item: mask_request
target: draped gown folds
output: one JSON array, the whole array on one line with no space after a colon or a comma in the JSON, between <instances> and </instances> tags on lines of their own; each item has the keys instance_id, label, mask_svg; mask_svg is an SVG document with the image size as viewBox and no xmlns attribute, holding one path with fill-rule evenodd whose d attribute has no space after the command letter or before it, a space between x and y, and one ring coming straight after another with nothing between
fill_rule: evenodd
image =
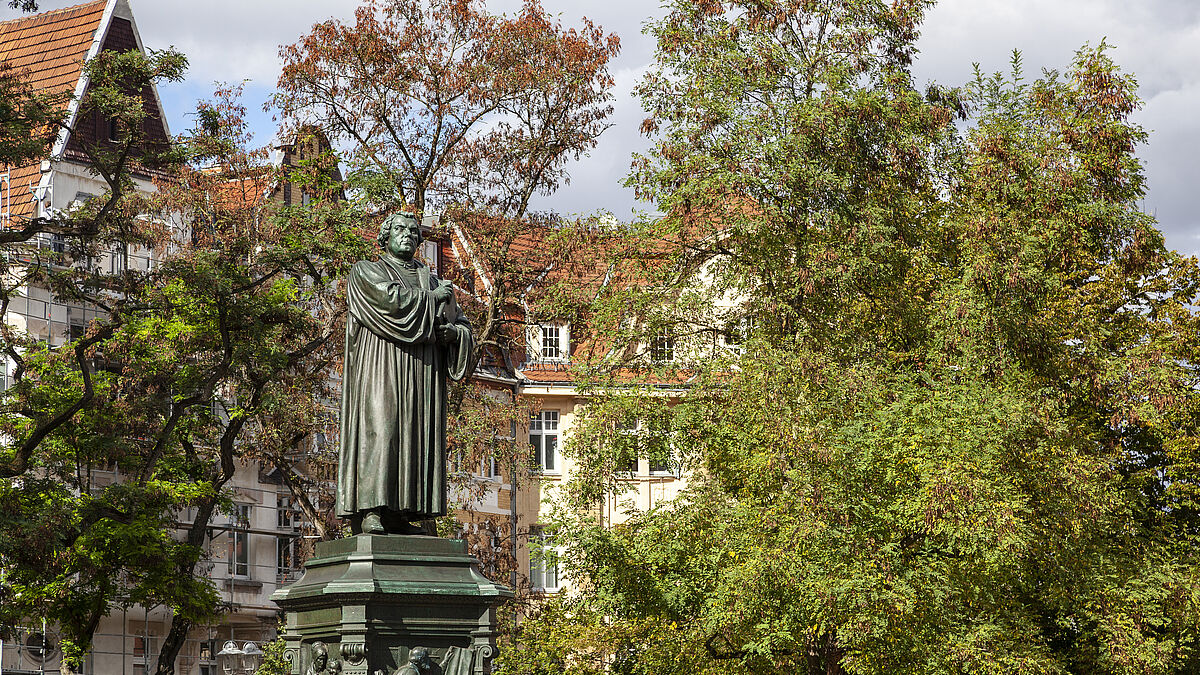
<instances>
[{"instance_id":1,"label":"draped gown folds","mask_svg":"<svg viewBox=\"0 0 1200 675\"><path fill-rule=\"evenodd\" d=\"M469 322L459 314L439 307L433 294L440 281L420 262L406 262L385 253L379 261L356 262L349 276L347 296L348 304L341 413L337 515L349 518L380 507L413 521L446 514L446 457L447 378L458 380L467 375L474 343ZM458 340L439 345L434 326L449 319Z\"/></svg>"}]
</instances>

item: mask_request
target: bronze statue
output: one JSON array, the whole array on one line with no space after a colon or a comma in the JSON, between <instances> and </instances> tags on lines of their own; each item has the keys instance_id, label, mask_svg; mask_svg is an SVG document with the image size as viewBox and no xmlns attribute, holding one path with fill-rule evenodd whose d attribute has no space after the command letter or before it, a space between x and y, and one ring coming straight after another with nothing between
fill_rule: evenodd
<instances>
[{"instance_id":1,"label":"bronze statue","mask_svg":"<svg viewBox=\"0 0 1200 675\"><path fill-rule=\"evenodd\" d=\"M431 660L428 650L422 647L417 647L410 651L409 656L408 663L403 666L395 672L395 675L439 675L443 672L441 668Z\"/></svg>"},{"instance_id":2,"label":"bronze statue","mask_svg":"<svg viewBox=\"0 0 1200 675\"><path fill-rule=\"evenodd\" d=\"M350 519L354 533L424 533L413 522L446 514L446 439L447 379L460 380L472 365L473 338L470 325L458 309L451 284L441 280L414 256L422 239L419 221L412 213L398 213L385 218L378 240L385 251L378 261L359 261L349 275L347 295L348 311L345 345L337 502L337 515Z\"/></svg>"}]
</instances>

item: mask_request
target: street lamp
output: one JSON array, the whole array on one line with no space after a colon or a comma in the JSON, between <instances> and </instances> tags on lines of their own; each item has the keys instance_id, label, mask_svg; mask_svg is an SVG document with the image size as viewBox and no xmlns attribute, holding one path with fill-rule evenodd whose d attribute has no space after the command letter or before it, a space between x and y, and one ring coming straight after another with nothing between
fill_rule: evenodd
<instances>
[{"instance_id":1,"label":"street lamp","mask_svg":"<svg viewBox=\"0 0 1200 675\"><path fill-rule=\"evenodd\" d=\"M223 646L222 650L217 654L217 661L223 675L241 675L240 660L242 652L233 641L227 641Z\"/></svg>"},{"instance_id":2,"label":"street lamp","mask_svg":"<svg viewBox=\"0 0 1200 675\"><path fill-rule=\"evenodd\" d=\"M223 675L253 675L261 663L264 655L256 643L249 641L245 642L243 648L239 649L236 642L231 640L224 643L222 650L216 656L218 664Z\"/></svg>"},{"instance_id":3,"label":"street lamp","mask_svg":"<svg viewBox=\"0 0 1200 675\"><path fill-rule=\"evenodd\" d=\"M242 651L242 664L244 675L254 675L262 661L264 656L263 652L255 642L249 641L244 643Z\"/></svg>"}]
</instances>

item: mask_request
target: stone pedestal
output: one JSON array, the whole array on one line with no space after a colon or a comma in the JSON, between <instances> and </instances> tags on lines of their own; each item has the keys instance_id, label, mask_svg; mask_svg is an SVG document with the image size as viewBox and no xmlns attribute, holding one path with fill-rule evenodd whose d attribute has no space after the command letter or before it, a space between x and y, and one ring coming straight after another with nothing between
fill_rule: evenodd
<instances>
[{"instance_id":1,"label":"stone pedestal","mask_svg":"<svg viewBox=\"0 0 1200 675\"><path fill-rule=\"evenodd\" d=\"M425 536L361 535L318 544L299 581L275 592L271 598L286 612L284 637L293 675L335 673L339 661L341 675L389 675L408 664L411 650L425 647L434 666L414 672L450 675L488 675L495 652L495 607L513 592L487 579L477 570L477 561L466 553L466 542ZM327 668L313 670L314 657L320 667L320 652L327 652Z\"/></svg>"}]
</instances>

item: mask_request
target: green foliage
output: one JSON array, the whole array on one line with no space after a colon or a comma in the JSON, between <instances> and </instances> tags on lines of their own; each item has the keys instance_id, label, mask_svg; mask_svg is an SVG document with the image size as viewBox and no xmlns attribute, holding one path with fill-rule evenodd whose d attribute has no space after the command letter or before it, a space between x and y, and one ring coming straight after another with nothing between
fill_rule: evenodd
<instances>
[{"instance_id":1,"label":"green foliage","mask_svg":"<svg viewBox=\"0 0 1200 675\"><path fill-rule=\"evenodd\" d=\"M1146 186L1135 151L1146 135L1128 116L1139 107L1134 80L1115 67L1105 46L1081 49L1068 71L1025 82L1016 56L1013 77L979 77L963 88L916 91L907 70L925 3L845 2L834 3L678 2L650 29L659 40L659 65L642 86L656 145L636 163L630 180L666 217L630 228L632 236L657 247L658 257L613 261L628 281L602 293L591 315L621 322L610 350L583 367L596 389L566 449L582 463L557 529L573 590L524 623L506 662L513 672L552 672L554 663L632 673L1188 673L1200 668L1196 444L1200 407L1196 261L1166 250L1152 218L1137 208ZM650 420L642 444L664 443L690 473L682 496L609 529L576 514L621 488L614 476L629 445L616 421L631 415ZM675 339L675 363L647 364L644 347L665 330ZM629 383L674 382L673 388L633 397Z\"/></svg>"},{"instance_id":2,"label":"green foliage","mask_svg":"<svg viewBox=\"0 0 1200 675\"><path fill-rule=\"evenodd\" d=\"M261 663L254 675L291 675L291 665L285 656L285 642L281 637L262 646L264 656Z\"/></svg>"},{"instance_id":3,"label":"green foliage","mask_svg":"<svg viewBox=\"0 0 1200 675\"><path fill-rule=\"evenodd\" d=\"M369 246L356 230L359 217L325 188L307 207L279 208L263 198L263 186L279 179L261 151L247 151L245 128L235 90L221 91L214 102L202 103L198 129L166 144L146 133L147 102L153 83L181 78L186 59L174 52L105 52L86 65L91 83L81 103L85 113L117 120L117 139L78 140L91 168L108 189L69 212L52 211L20 222L0 235L5 276L0 288L1 312L32 289L46 289L55 301L86 309L91 320L81 335L52 335L31 325L0 327L0 349L14 366L11 385L0 398L0 598L0 623L17 626L30 617L45 618L62 634L65 669L78 668L101 618L122 605L165 606L172 611L172 626L159 656L160 664L173 664L192 624L214 620L221 608L216 588L203 572L206 538L213 514L228 508L229 484L238 468L251 462L286 474L289 485L300 485L298 447L314 431L324 427L328 383L341 338L343 310L336 283ZM47 259L29 241L51 231L65 240L64 253ZM153 259L153 265L96 264L116 250ZM300 185L313 186L322 167L302 167L293 177ZM178 526L178 513L188 507L196 514L192 523ZM158 181L153 194L138 188L134 178Z\"/></svg>"}]
</instances>

